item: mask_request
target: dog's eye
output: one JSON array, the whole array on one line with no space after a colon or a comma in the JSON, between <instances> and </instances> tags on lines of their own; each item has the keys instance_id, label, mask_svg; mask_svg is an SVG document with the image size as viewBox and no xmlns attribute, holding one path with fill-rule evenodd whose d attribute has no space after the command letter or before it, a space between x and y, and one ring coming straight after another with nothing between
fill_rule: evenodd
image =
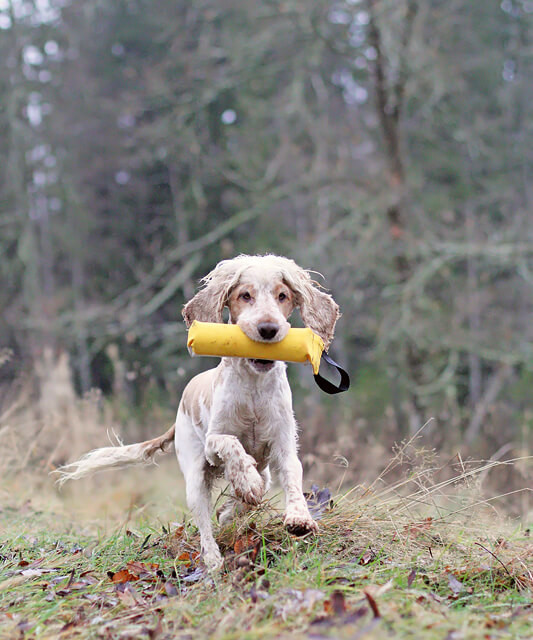
<instances>
[{"instance_id":1,"label":"dog's eye","mask_svg":"<svg viewBox=\"0 0 533 640\"><path fill-rule=\"evenodd\" d=\"M282 292L281 292L278 297L279 301L282 302L286 300L288 296L287 295L286 293Z\"/></svg>"},{"instance_id":2,"label":"dog's eye","mask_svg":"<svg viewBox=\"0 0 533 640\"><path fill-rule=\"evenodd\" d=\"M250 301L251 299L251 295L248 291L244 291L246 292L241 293L239 297L243 300L246 301Z\"/></svg>"}]
</instances>

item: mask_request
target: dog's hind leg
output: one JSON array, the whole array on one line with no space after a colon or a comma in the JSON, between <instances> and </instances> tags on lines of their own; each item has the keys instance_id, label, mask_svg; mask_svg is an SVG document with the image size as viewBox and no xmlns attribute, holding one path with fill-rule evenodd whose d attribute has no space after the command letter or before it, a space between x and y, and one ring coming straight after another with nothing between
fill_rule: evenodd
<instances>
[{"instance_id":1,"label":"dog's hind leg","mask_svg":"<svg viewBox=\"0 0 533 640\"><path fill-rule=\"evenodd\" d=\"M209 570L216 570L222 566L223 560L212 531L211 508L211 492L212 484L211 473L206 462L203 445L200 440L196 437L189 419L185 414L178 413L176 424L176 450L178 461L186 482L186 493L187 503L200 534L202 557L204 562Z\"/></svg>"},{"instance_id":2,"label":"dog's hind leg","mask_svg":"<svg viewBox=\"0 0 533 640\"><path fill-rule=\"evenodd\" d=\"M202 556L204 562L208 569L213 570L219 569L223 565L223 560L218 546L214 537L212 529L211 510L211 483L204 470L197 472L191 466L185 475L186 479L186 490L187 502L199 531L201 544ZM205 467L205 461L203 458L197 462Z\"/></svg>"}]
</instances>

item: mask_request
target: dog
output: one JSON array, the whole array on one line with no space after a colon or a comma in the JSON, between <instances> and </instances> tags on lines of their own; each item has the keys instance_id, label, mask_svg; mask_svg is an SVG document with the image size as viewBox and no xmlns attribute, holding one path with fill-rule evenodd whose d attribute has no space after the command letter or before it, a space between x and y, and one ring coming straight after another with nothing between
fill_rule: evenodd
<instances>
[{"instance_id":1,"label":"dog","mask_svg":"<svg viewBox=\"0 0 533 640\"><path fill-rule=\"evenodd\" d=\"M222 567L223 559L213 534L211 519L211 492L214 480L223 476L229 485L230 498L219 514L219 524L230 522L239 505L258 506L271 483L271 466L277 471L285 496L284 526L299 536L319 530L310 513L302 489L302 467L297 454L297 427L293 412L292 399L284 362L241 358L224 357L217 366L194 377L184 390L174 425L162 436L140 443L94 450L79 460L60 469L61 481L77 479L96 471L152 462L157 453L164 450L174 441L179 464L185 479L187 503L200 533L202 558L209 571ZM290 259L274 255L254 256L242 255L233 259L221 261L203 280L201 290L184 306L182 314L188 327L194 320L221 323L225 307L229 310L229 322L238 325L249 338L257 342L274 343L283 340L290 328L289 317L297 307L303 322L323 339L326 350L333 339L339 308L335 301L313 281L309 273Z\"/></svg>"}]
</instances>

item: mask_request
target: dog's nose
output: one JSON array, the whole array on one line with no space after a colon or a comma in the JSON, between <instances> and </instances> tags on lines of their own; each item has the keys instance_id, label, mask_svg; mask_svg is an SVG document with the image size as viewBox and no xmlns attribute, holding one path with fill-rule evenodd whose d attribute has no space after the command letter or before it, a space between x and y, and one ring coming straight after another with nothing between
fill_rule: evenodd
<instances>
[{"instance_id":1,"label":"dog's nose","mask_svg":"<svg viewBox=\"0 0 533 640\"><path fill-rule=\"evenodd\" d=\"M279 326L277 324L269 322L265 322L258 325L258 331L260 336L265 340L271 340L275 337L279 330Z\"/></svg>"}]
</instances>

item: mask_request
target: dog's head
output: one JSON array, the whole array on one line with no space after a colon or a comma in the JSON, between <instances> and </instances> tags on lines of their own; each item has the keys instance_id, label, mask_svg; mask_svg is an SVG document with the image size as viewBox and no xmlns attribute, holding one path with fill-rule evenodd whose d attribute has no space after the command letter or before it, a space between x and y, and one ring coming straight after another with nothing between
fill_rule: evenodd
<instances>
[{"instance_id":1,"label":"dog's head","mask_svg":"<svg viewBox=\"0 0 533 640\"><path fill-rule=\"evenodd\" d=\"M286 336L290 327L288 319L295 308L299 308L303 322L323 339L326 350L333 338L335 325L339 315L339 308L331 296L320 289L307 272L290 259L273 255L259 256L241 255L234 259L222 261L203 280L203 287L184 307L183 314L188 327L194 320L223 323L223 308L229 307L229 322L238 325L250 339L262 342L279 342Z\"/></svg>"}]
</instances>

